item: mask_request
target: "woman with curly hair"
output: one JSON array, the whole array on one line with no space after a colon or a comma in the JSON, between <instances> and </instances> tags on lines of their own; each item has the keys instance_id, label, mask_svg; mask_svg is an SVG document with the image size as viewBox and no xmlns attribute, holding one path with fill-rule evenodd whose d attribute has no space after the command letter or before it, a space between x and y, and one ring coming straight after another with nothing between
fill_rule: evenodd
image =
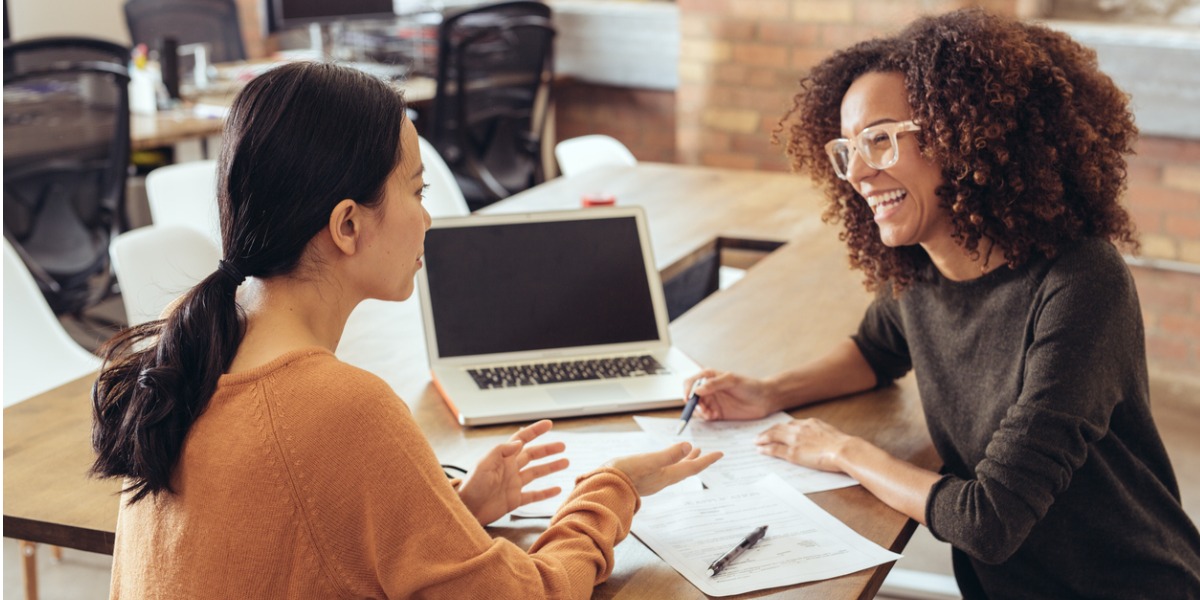
<instances>
[{"instance_id":1,"label":"woman with curly hair","mask_svg":"<svg viewBox=\"0 0 1200 600\"><path fill-rule=\"evenodd\" d=\"M920 19L895 37L864 42L833 55L810 72L785 119L787 149L797 170L807 169L829 193L825 221L841 223L853 266L864 271L866 287L877 293L856 334L813 363L761 380L713 370L701 372L699 415L708 419L747 419L889 384L913 369L933 443L945 466L941 473L922 470L817 419L794 420L761 433L759 451L809 467L847 473L890 506L929 527L934 536L952 544L956 577L966 598L1200 598L1200 535L1180 505L1178 483L1150 413L1143 326L1134 283L1115 244L1136 247L1128 212L1118 204L1135 130L1125 95L1097 68L1095 54L1056 31L971 10Z\"/></svg>"}]
</instances>

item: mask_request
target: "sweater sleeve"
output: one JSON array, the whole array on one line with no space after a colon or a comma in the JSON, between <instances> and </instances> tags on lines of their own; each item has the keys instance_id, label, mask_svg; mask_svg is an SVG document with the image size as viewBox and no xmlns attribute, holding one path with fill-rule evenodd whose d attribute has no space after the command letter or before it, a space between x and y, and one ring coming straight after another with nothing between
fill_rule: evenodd
<instances>
[{"instance_id":1,"label":"sweater sleeve","mask_svg":"<svg viewBox=\"0 0 1200 600\"><path fill-rule=\"evenodd\" d=\"M632 481L626 474L616 469L605 467L579 477L573 492L552 520L548 530L531 546L530 553L538 562L539 569L584 570L580 575L569 579L571 587L562 597L586 598L591 596L592 588L611 575L614 564L614 547L629 534L634 512L640 507L640 498ZM622 507L628 510L615 510L611 507ZM597 574L589 579L591 573Z\"/></svg>"},{"instance_id":2,"label":"sweater sleeve","mask_svg":"<svg viewBox=\"0 0 1200 600\"><path fill-rule=\"evenodd\" d=\"M625 475L604 469L586 476L529 554L505 539L492 539L466 508L441 469L433 451L405 405L385 383L375 377L340 364L335 395L313 400L323 406L312 414L272 415L274 432L289 464L291 483L322 568L346 597L427 598L584 598L611 573L613 547L627 535L639 498ZM328 393L332 386L313 385L313 394ZM332 373L314 373L329 378Z\"/></svg>"},{"instance_id":3,"label":"sweater sleeve","mask_svg":"<svg viewBox=\"0 0 1200 600\"><path fill-rule=\"evenodd\" d=\"M898 303L892 299L890 288L882 290L868 307L857 332L852 338L861 353L876 375L876 387L884 387L906 374L913 366L903 327Z\"/></svg>"},{"instance_id":4,"label":"sweater sleeve","mask_svg":"<svg viewBox=\"0 0 1200 600\"><path fill-rule=\"evenodd\" d=\"M1036 523L1042 519L1088 457L1090 446L1108 434L1109 420L1118 401L1138 395L1132 388L1145 383L1138 373L1143 333L1134 283L1118 254L1108 246L1111 252L1066 254L1043 281L1037 295L1025 353L1020 393L986 446L984 459L976 466L973 480L946 475L931 490L926 507L926 521L934 535L984 563L1000 564L1019 549Z\"/></svg>"}]
</instances>

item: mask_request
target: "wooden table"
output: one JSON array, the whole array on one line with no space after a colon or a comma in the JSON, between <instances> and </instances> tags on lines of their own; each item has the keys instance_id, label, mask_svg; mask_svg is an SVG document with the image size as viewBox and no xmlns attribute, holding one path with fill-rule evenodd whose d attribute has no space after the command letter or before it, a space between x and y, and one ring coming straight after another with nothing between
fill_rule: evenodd
<instances>
[{"instance_id":1,"label":"wooden table","mask_svg":"<svg viewBox=\"0 0 1200 600\"><path fill-rule=\"evenodd\" d=\"M833 227L819 223L819 197L800 176L665 165L645 164L601 170L570 179L557 179L496 205L490 212L577 207L582 193L601 191L615 194L619 204L640 204L647 210L658 268L667 273L694 259L718 238L789 241L752 268L734 287L717 292L671 324L673 341L701 364L763 377L817 356L833 342L853 333L868 301L857 274L847 268L846 252ZM88 382L82 379L5 410L4 452L5 482L4 531L7 536L98 552L111 552L117 507L117 483L89 481L83 475L92 457L89 448ZM396 331L347 326L355 346L376 348L351 360L381 375L404 398L443 462L466 464L512 433L514 425L461 429L431 384L419 351L380 352L380 345ZM901 458L930 469L939 465L927 435L914 382L906 377L897 386L795 411L795 416L819 416L849 432L866 437ZM632 536L618 546L613 576L594 591L597 598L701 598L703 594ZM858 486L809 495L814 501L867 538L894 551L902 550L916 525ZM782 595L791 598L872 598L891 566L886 565L834 579L750 594L743 597ZM629 414L558 420L555 428L567 431L622 431L638 429ZM503 520L490 530L524 547L531 545L548 520ZM367 305L377 313L359 320L364 324L408 303ZM678 416L675 410L642 413L657 416Z\"/></svg>"},{"instance_id":2,"label":"wooden table","mask_svg":"<svg viewBox=\"0 0 1200 600\"><path fill-rule=\"evenodd\" d=\"M198 115L194 108L194 103L190 103L179 109L160 111L153 115L131 113L131 147L135 150L140 150L174 145L182 141L219 135L222 131L224 121L222 117ZM399 84L405 90L405 100L411 105L427 103L433 99L436 87L434 79L421 76L415 76ZM230 106L238 88L234 86L223 85L223 93L207 94L197 99L199 103L217 106Z\"/></svg>"}]
</instances>

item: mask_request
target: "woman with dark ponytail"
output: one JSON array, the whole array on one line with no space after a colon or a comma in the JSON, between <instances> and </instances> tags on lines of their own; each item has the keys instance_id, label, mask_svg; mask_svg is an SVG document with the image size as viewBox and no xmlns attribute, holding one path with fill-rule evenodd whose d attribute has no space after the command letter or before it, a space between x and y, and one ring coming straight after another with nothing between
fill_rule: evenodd
<instances>
[{"instance_id":1,"label":"woman with dark ponytail","mask_svg":"<svg viewBox=\"0 0 1200 600\"><path fill-rule=\"evenodd\" d=\"M619 458L583 477L548 529L527 553L506 540L492 540L483 527L517 507L558 493L557 488L526 491L529 482L566 467L566 460L530 464L564 450L561 444L529 445L552 426L547 420L525 427L487 454L466 482L449 482L407 407L383 381L332 356L348 316L363 298L402 301L410 296L430 218L421 205L422 170L415 131L398 91L358 71L330 64L297 62L256 77L235 99L227 122L219 164L218 188L224 256L213 273L177 301L163 319L126 330L106 346L104 368L93 390L95 475L125 479L114 553L112 598L219 598L584 597L612 571L613 546L626 536L640 498L696 473L720 457L679 444L655 453Z\"/></svg>"}]
</instances>

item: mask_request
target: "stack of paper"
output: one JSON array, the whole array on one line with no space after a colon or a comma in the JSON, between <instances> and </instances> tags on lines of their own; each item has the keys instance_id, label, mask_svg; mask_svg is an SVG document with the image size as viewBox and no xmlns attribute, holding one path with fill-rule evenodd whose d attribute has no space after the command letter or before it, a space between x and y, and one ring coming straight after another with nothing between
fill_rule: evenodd
<instances>
[{"instance_id":1,"label":"stack of paper","mask_svg":"<svg viewBox=\"0 0 1200 600\"><path fill-rule=\"evenodd\" d=\"M635 517L632 530L637 537L700 590L712 596L724 596L841 576L898 559L900 555L890 552L864 538L826 512L776 475L771 475L752 485L739 488L716 488L693 494L674 494L644 499L642 508ZM707 568L717 558L736 545L756 528L763 525L768 526L766 537L743 553L716 576L710 577Z\"/></svg>"}]
</instances>

